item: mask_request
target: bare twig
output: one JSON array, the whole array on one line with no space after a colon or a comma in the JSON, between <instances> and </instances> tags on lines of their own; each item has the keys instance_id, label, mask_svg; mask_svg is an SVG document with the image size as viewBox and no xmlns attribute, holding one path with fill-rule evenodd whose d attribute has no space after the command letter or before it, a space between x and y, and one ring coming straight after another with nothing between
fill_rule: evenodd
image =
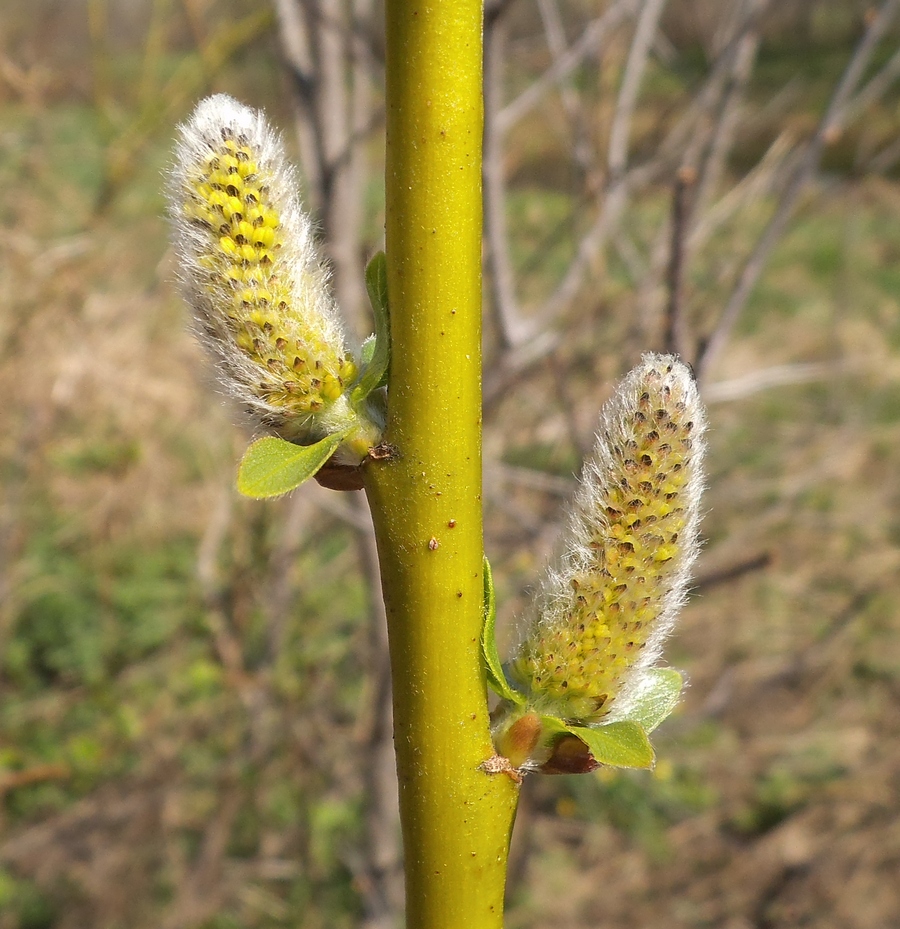
<instances>
[{"instance_id":1,"label":"bare twig","mask_svg":"<svg viewBox=\"0 0 900 929\"><path fill-rule=\"evenodd\" d=\"M753 26L769 0L745 0L731 20L731 29L722 43L706 84L698 96L691 135L684 137L679 172L692 172L696 175L695 189L688 211L678 219L685 229L682 236L672 218L661 224L650 251L649 269L641 282L633 339L637 345L655 341L649 334L653 330L663 295L662 278L668 268L669 313L664 315L662 344L670 341L665 329L671 320L672 268L688 267L696 240L692 230L700 220L707 201L716 188L733 140L733 131L742 90L749 76L756 47ZM692 361L695 348L685 342L680 349L687 359ZM685 327L686 315L682 306L679 310L680 326ZM672 244L678 242L680 254L673 255Z\"/></svg>"},{"instance_id":2,"label":"bare twig","mask_svg":"<svg viewBox=\"0 0 900 929\"><path fill-rule=\"evenodd\" d=\"M630 186L638 177L635 173L626 171L631 124L641 82L652 43L665 0L644 0L633 37L622 78L611 129L607 155L607 182L601 194L601 202L595 222L581 240L574 258L557 288L538 315L542 325L548 325L572 301L582 284L586 273L622 216L627 205Z\"/></svg>"},{"instance_id":3,"label":"bare twig","mask_svg":"<svg viewBox=\"0 0 900 929\"><path fill-rule=\"evenodd\" d=\"M196 573L206 612L206 619L217 655L222 665L233 678L242 678L244 663L242 647L230 628L226 599L219 573L219 554L231 528L232 520L231 487L221 487L215 505L212 510L198 548L196 567Z\"/></svg>"},{"instance_id":4,"label":"bare twig","mask_svg":"<svg viewBox=\"0 0 900 929\"><path fill-rule=\"evenodd\" d=\"M762 551L734 563L699 573L695 578L692 584L693 591L706 593L712 588L728 583L750 573L769 567L773 561L773 554L769 551Z\"/></svg>"},{"instance_id":5,"label":"bare twig","mask_svg":"<svg viewBox=\"0 0 900 929\"><path fill-rule=\"evenodd\" d=\"M516 485L564 498L570 497L576 485L574 477L569 479L531 468L508 465L502 462L495 461L490 463L486 469L492 479L498 482Z\"/></svg>"},{"instance_id":6,"label":"bare twig","mask_svg":"<svg viewBox=\"0 0 900 929\"><path fill-rule=\"evenodd\" d=\"M484 91L485 121L483 151L484 217L492 303L502 348L508 349L526 342L533 333L527 320L522 317L517 301L515 289L515 278L510 256L506 220L506 189L504 172L502 134L498 129L497 113L501 104L503 91L503 68L508 28L507 16L496 15L485 32L484 59Z\"/></svg>"},{"instance_id":7,"label":"bare twig","mask_svg":"<svg viewBox=\"0 0 900 929\"><path fill-rule=\"evenodd\" d=\"M866 167L870 171L874 173L883 173L892 169L900 159L900 137L897 140L886 146L874 156L871 159Z\"/></svg>"},{"instance_id":8,"label":"bare twig","mask_svg":"<svg viewBox=\"0 0 900 929\"><path fill-rule=\"evenodd\" d=\"M854 119L871 104L876 102L889 90L891 86L900 76L900 48L891 57L877 74L872 77L863 89L848 102L842 117L842 121L850 122Z\"/></svg>"},{"instance_id":9,"label":"bare twig","mask_svg":"<svg viewBox=\"0 0 900 929\"><path fill-rule=\"evenodd\" d=\"M553 87L557 85L576 69L586 57L595 52L610 33L635 12L638 0L617 0L599 17L587 26L578 41L572 44L539 79L531 84L517 97L496 114L497 131L502 135L534 108Z\"/></svg>"},{"instance_id":10,"label":"bare twig","mask_svg":"<svg viewBox=\"0 0 900 929\"><path fill-rule=\"evenodd\" d=\"M757 164L719 200L710 206L703 215L697 216L689 233L689 246L692 252L698 250L729 220L749 203L756 201L780 185L778 180L793 162L789 158L794 146L792 134L786 129L776 137Z\"/></svg>"},{"instance_id":11,"label":"bare twig","mask_svg":"<svg viewBox=\"0 0 900 929\"><path fill-rule=\"evenodd\" d=\"M393 743L393 728L390 671L385 607L380 592L380 577L377 551L372 523L368 518L357 534L358 555L367 583L370 613L369 670L371 685L370 713L365 714L360 741L366 760L363 770L367 800L365 818L366 846L366 863L363 873L357 875L365 905L367 929L391 929L398 921L403 905L398 788ZM367 504L360 494L353 504L361 516L367 516Z\"/></svg>"},{"instance_id":12,"label":"bare twig","mask_svg":"<svg viewBox=\"0 0 900 929\"><path fill-rule=\"evenodd\" d=\"M298 0L274 0L278 23L278 33L285 65L293 80L298 112L296 127L301 159L307 184L307 199L312 209L317 212L321 211L323 184L320 140L321 136L317 124L317 110L313 103L313 93L315 84L313 60L308 27Z\"/></svg>"},{"instance_id":13,"label":"bare twig","mask_svg":"<svg viewBox=\"0 0 900 929\"><path fill-rule=\"evenodd\" d=\"M634 111L652 43L666 0L644 0L640 12L623 74L610 131L607 162L610 181L613 185L623 177L628 161L628 148Z\"/></svg>"},{"instance_id":14,"label":"bare twig","mask_svg":"<svg viewBox=\"0 0 900 929\"><path fill-rule=\"evenodd\" d=\"M733 83L732 75L740 56L741 42L755 20L765 0L748 0L750 13L738 22L735 33L724 46L703 85L695 94L691 104L668 131L651 160L624 170L616 182L610 179L602 192L596 218L578 242L576 253L556 289L533 317L532 330L540 345L525 342L515 347L514 356L507 353L498 368L491 372L486 383L486 399L489 403L506 387L554 348L559 339L548 335L548 329L558 323L560 315L569 309L597 255L619 228L632 192L664 177L678 165L695 163L718 122L704 125L707 114L718 108L720 115L728 110L718 105ZM639 304L641 320L649 318L668 255L670 236L667 223L660 231L651 253L650 273L645 277ZM617 106L619 121L611 156L606 157L614 165L621 161L621 140L630 110L626 100ZM646 64L646 49L642 55L629 54L633 76ZM634 76L627 81L623 75L622 86L636 87ZM644 6L645 16L657 15L658 11Z\"/></svg>"},{"instance_id":15,"label":"bare twig","mask_svg":"<svg viewBox=\"0 0 900 929\"><path fill-rule=\"evenodd\" d=\"M667 276L668 298L663 340L664 351L678 354L687 361L692 360L686 321L684 317L684 277L686 226L690 210L688 199L696 180L696 175L693 169L685 167L680 170L676 176L672 199L670 253Z\"/></svg>"},{"instance_id":16,"label":"bare twig","mask_svg":"<svg viewBox=\"0 0 900 929\"><path fill-rule=\"evenodd\" d=\"M834 379L847 373L851 370L862 365L862 360L847 359L824 362L789 364L766 368L741 377L707 385L703 391L704 400L709 404L738 400L771 388L776 387Z\"/></svg>"},{"instance_id":17,"label":"bare twig","mask_svg":"<svg viewBox=\"0 0 900 929\"><path fill-rule=\"evenodd\" d=\"M33 766L22 770L7 772L0 776L0 798L9 791L53 780L64 780L71 777L72 772L68 765L48 763Z\"/></svg>"},{"instance_id":18,"label":"bare twig","mask_svg":"<svg viewBox=\"0 0 900 929\"><path fill-rule=\"evenodd\" d=\"M772 0L745 0L737 9L735 28L723 53L731 56L732 63L724 83L705 158L698 168L698 184L692 211L695 216L702 214L719 187L735 138L742 112L743 97L755 62L760 40L759 22L771 4Z\"/></svg>"},{"instance_id":19,"label":"bare twig","mask_svg":"<svg viewBox=\"0 0 900 929\"><path fill-rule=\"evenodd\" d=\"M188 879L181 882L179 893L168 909L167 917L162 924L163 929L183 929L203 923L217 911L228 889L221 877L228 841L243 798L243 791L238 785L232 785L220 796L216 812L205 830L198 859Z\"/></svg>"},{"instance_id":20,"label":"bare twig","mask_svg":"<svg viewBox=\"0 0 900 929\"><path fill-rule=\"evenodd\" d=\"M839 132L847 113L847 107L877 44L882 37L900 5L900 0L886 0L877 13L872 16L834 92L828 107L780 199L774 214L743 267L730 297L718 321L706 342L697 363L698 378L703 382L726 344L743 309L762 273L775 246L781 237L802 191L818 165L824 147Z\"/></svg>"},{"instance_id":21,"label":"bare twig","mask_svg":"<svg viewBox=\"0 0 900 929\"><path fill-rule=\"evenodd\" d=\"M580 94L569 80L560 80L560 97L566 114L573 130L573 159L585 176L591 176L595 167L595 158L590 146L585 128L589 118L581 104ZM557 0L538 0L538 6L549 50L554 64L565 54L567 46L566 38Z\"/></svg>"}]
</instances>

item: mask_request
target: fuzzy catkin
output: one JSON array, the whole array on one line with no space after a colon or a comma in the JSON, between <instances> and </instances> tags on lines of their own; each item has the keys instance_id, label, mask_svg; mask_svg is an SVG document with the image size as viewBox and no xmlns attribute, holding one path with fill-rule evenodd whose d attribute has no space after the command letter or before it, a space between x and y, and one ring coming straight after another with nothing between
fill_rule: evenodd
<instances>
[{"instance_id":1,"label":"fuzzy catkin","mask_svg":"<svg viewBox=\"0 0 900 929\"><path fill-rule=\"evenodd\" d=\"M641 671L654 665L685 596L691 564L696 559L705 418L691 370L674 356L648 354L624 380L602 410L595 452L585 464L581 484L562 539L560 563L548 571L524 634L509 666L513 678L540 712L586 723L622 718L641 691Z\"/></svg>"},{"instance_id":2,"label":"fuzzy catkin","mask_svg":"<svg viewBox=\"0 0 900 929\"><path fill-rule=\"evenodd\" d=\"M327 274L318 259L311 223L295 198L296 179L285 158L281 141L267 124L264 115L221 93L202 101L180 130L168 191L183 292L192 309L199 337L213 357L221 383L260 424L273 434L304 444L339 430L355 427L358 433L343 454L356 464L379 436L375 424L359 422L344 393L357 376L357 364L348 348L338 312L329 291Z\"/></svg>"}]
</instances>

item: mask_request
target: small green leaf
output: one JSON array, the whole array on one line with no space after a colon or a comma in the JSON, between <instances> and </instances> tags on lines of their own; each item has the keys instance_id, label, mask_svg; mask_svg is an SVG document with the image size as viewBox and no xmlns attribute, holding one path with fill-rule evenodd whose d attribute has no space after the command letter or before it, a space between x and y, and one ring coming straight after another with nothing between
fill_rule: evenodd
<instances>
[{"instance_id":1,"label":"small green leaf","mask_svg":"<svg viewBox=\"0 0 900 929\"><path fill-rule=\"evenodd\" d=\"M365 273L366 285L375 318L376 329L373 346L369 346L370 339L363 345L362 372L351 391L351 403L356 406L363 402L370 393L383 384L386 377L390 358L390 334L386 258L384 252L379 252L370 260Z\"/></svg>"},{"instance_id":2,"label":"small green leaf","mask_svg":"<svg viewBox=\"0 0 900 929\"><path fill-rule=\"evenodd\" d=\"M648 734L658 727L674 710L679 700L683 684L683 678L677 670L666 668L653 668L643 672L647 679L647 682L634 706L627 714L627 719L639 723Z\"/></svg>"},{"instance_id":3,"label":"small green leaf","mask_svg":"<svg viewBox=\"0 0 900 929\"><path fill-rule=\"evenodd\" d=\"M524 704L524 697L510 685L505 676L496 643L495 631L496 611L496 601L491 568L488 560L485 556L483 573L484 585L484 622L482 634L482 652L486 667L488 681L492 689L502 698L519 705Z\"/></svg>"},{"instance_id":4,"label":"small green leaf","mask_svg":"<svg viewBox=\"0 0 900 929\"><path fill-rule=\"evenodd\" d=\"M373 358L377 340L374 334L366 338L363 342L360 349L360 356L361 366L364 368L369 365Z\"/></svg>"},{"instance_id":5,"label":"small green leaf","mask_svg":"<svg viewBox=\"0 0 900 929\"><path fill-rule=\"evenodd\" d=\"M311 446L299 446L276 437L264 437L250 444L239 466L237 485L239 492L248 497L260 499L282 495L294 489L316 474L338 448L346 433L341 432L329 436Z\"/></svg>"},{"instance_id":6,"label":"small green leaf","mask_svg":"<svg viewBox=\"0 0 900 929\"><path fill-rule=\"evenodd\" d=\"M655 754L645 731L641 725L631 720L622 720L595 728L568 726L567 731L581 739L587 746L595 760L602 764L618 767L651 768L655 760Z\"/></svg>"}]
</instances>

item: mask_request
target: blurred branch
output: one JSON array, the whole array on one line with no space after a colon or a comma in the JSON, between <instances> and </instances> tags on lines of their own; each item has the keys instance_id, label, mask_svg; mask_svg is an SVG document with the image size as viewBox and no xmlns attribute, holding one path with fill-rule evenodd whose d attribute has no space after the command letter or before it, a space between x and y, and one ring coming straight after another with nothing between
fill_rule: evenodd
<instances>
[{"instance_id":1,"label":"blurred branch","mask_svg":"<svg viewBox=\"0 0 900 929\"><path fill-rule=\"evenodd\" d=\"M630 184L636 180L636 174L626 172L631 124L641 82L665 0L643 0L628 55L615 107L608 147L606 184L600 194L600 203L597 216L590 230L580 240L576 254L556 289L537 315L543 325L549 324L569 305L581 286L587 271L623 213L627 202Z\"/></svg>"},{"instance_id":2,"label":"blurred branch","mask_svg":"<svg viewBox=\"0 0 900 929\"><path fill-rule=\"evenodd\" d=\"M762 551L729 565L722 566L705 572L698 573L691 586L694 593L704 593L714 587L729 583L745 575L771 566L774 560L772 553L768 551Z\"/></svg>"},{"instance_id":3,"label":"blurred branch","mask_svg":"<svg viewBox=\"0 0 900 929\"><path fill-rule=\"evenodd\" d=\"M900 160L900 137L893 142L886 146L874 156L870 160L866 166L867 170L876 173L884 173L890 171Z\"/></svg>"},{"instance_id":4,"label":"blurred branch","mask_svg":"<svg viewBox=\"0 0 900 929\"><path fill-rule=\"evenodd\" d=\"M792 364L769 367L738 378L706 385L703 390L703 397L706 403L727 402L744 398L770 388L833 379L846 373L863 360L846 359L825 362Z\"/></svg>"},{"instance_id":5,"label":"blurred branch","mask_svg":"<svg viewBox=\"0 0 900 929\"><path fill-rule=\"evenodd\" d=\"M689 245L692 252L703 246L719 229L748 204L760 199L778 186L778 179L783 173L787 165L792 164L789 159L794 143L790 132L786 129L776 137L757 164L739 181L701 216L696 218L689 234Z\"/></svg>"},{"instance_id":6,"label":"blurred branch","mask_svg":"<svg viewBox=\"0 0 900 929\"><path fill-rule=\"evenodd\" d=\"M221 880L227 846L243 797L243 789L236 783L219 792L216 811L204 832L199 855L189 874L181 880L177 896L169 906L166 918L162 923L162 929L189 929L203 923L216 913L229 889L229 885Z\"/></svg>"},{"instance_id":7,"label":"blurred branch","mask_svg":"<svg viewBox=\"0 0 900 929\"><path fill-rule=\"evenodd\" d=\"M649 334L653 329L661 295L663 274L667 274L668 306L664 314L661 342L675 351L674 333L668 330L674 320L681 331L677 350L689 363L695 360L696 348L687 332L687 317L680 282L672 278L675 272L681 278L698 241L693 230L700 221L706 205L717 188L732 146L742 95L751 72L758 43L758 22L770 0L745 0L736 6L730 21L731 31L725 33L705 87L700 92L694 107L693 132L684 139L674 183L673 213L661 224L651 248L649 266L640 286L638 319L634 329L635 341L642 345L655 342L657 338ZM687 191L679 193L679 177L692 176L694 189L689 205L685 200ZM673 292L673 283L679 287Z\"/></svg>"},{"instance_id":8,"label":"blurred branch","mask_svg":"<svg viewBox=\"0 0 900 929\"><path fill-rule=\"evenodd\" d=\"M157 89L159 65L165 50L166 34L168 29L172 0L150 0L150 18L145 38L141 73L138 84L136 101L141 110L152 104Z\"/></svg>"},{"instance_id":9,"label":"blurred branch","mask_svg":"<svg viewBox=\"0 0 900 929\"><path fill-rule=\"evenodd\" d=\"M503 93L503 70L508 32L507 18L502 13L491 18L489 27L485 29L484 46L484 95L485 117L483 152L484 224L492 303L502 348L508 349L526 342L533 334L529 321L522 316L515 293L515 277L510 255L506 218L506 189L503 159L503 134L499 129L497 117Z\"/></svg>"},{"instance_id":10,"label":"blurred branch","mask_svg":"<svg viewBox=\"0 0 900 929\"><path fill-rule=\"evenodd\" d=\"M557 346L560 336L551 330L565 311L569 310L593 262L612 237L618 235L630 194L655 182L679 165L701 164L700 154L705 148L712 153L702 162L703 175L697 179L707 193L714 189L714 177L726 158L740 94L751 71L757 41L757 22L771 0L746 0L704 83L658 145L653 158L629 168L627 164L627 140L641 78L657 31L663 3L643 3L620 86L607 154L608 180L597 198L599 204L594 221L578 242L576 253L555 290L533 316L515 330L520 341L506 340L507 350L496 367L489 371L485 385L485 399L488 404ZM671 225L666 221L652 249L650 267L641 286L639 320L648 318L661 276L666 270L671 241ZM509 315L519 308L514 304L514 281L504 280L500 293L501 304ZM592 24L594 28L620 22L628 10L617 4ZM503 254L504 241L496 226L488 224L491 253ZM499 208L492 202L494 175L486 177L489 218L499 215ZM492 146L490 166L494 172L499 155ZM534 84L517 99L528 100ZM686 266L688 250L686 245L680 264ZM510 107L496 115L501 123ZM685 219L685 228L690 231L691 223ZM548 71L538 82L546 80ZM571 55L574 45L565 54Z\"/></svg>"},{"instance_id":11,"label":"blurred branch","mask_svg":"<svg viewBox=\"0 0 900 929\"><path fill-rule=\"evenodd\" d=\"M9 791L53 780L64 780L72 777L72 772L68 765L48 763L37 765L18 771L11 771L0 774L0 798Z\"/></svg>"},{"instance_id":12,"label":"blurred branch","mask_svg":"<svg viewBox=\"0 0 900 929\"><path fill-rule=\"evenodd\" d=\"M581 103L580 94L569 79L560 79L559 86L560 98L569 121L573 129L573 159L586 176L591 174L595 161L586 136L585 127L590 119ZM547 44L554 65L566 54L567 42L559 7L558 0L537 0Z\"/></svg>"},{"instance_id":13,"label":"blurred branch","mask_svg":"<svg viewBox=\"0 0 900 929\"><path fill-rule=\"evenodd\" d=\"M774 214L743 267L730 297L718 321L704 344L697 362L697 375L701 383L706 380L712 367L724 348L744 307L761 275L775 246L780 239L802 191L817 167L824 147L835 139L846 117L848 105L878 43L886 31L900 4L900 0L886 0L877 13L870 17L866 28L838 83L823 117L780 198Z\"/></svg>"},{"instance_id":14,"label":"blurred branch","mask_svg":"<svg viewBox=\"0 0 900 929\"><path fill-rule=\"evenodd\" d=\"M833 126L833 132L842 128L841 123L850 122L869 106L877 101L889 90L891 86L900 76L900 49L897 50L878 73L872 77L863 89L847 102L843 112Z\"/></svg>"},{"instance_id":15,"label":"blurred branch","mask_svg":"<svg viewBox=\"0 0 900 929\"><path fill-rule=\"evenodd\" d=\"M314 103L315 76L309 32L303 6L296 0L275 0L279 37L284 63L291 78L298 111L296 130L306 183L306 199L312 211L319 213L323 210L323 155L321 145L322 133L318 124L319 115Z\"/></svg>"},{"instance_id":16,"label":"blurred branch","mask_svg":"<svg viewBox=\"0 0 900 929\"><path fill-rule=\"evenodd\" d=\"M171 123L180 116L188 100L200 92L210 77L220 70L235 53L253 42L272 24L271 10L264 8L239 19L225 20L205 43L201 57L204 65L198 70L195 59L185 58L168 79L159 83L137 107L137 113L110 141L105 150L105 175L96 199L95 210L99 216L110 206L118 192L133 175L150 138L162 122ZM101 49L106 38L98 33L104 22L100 15L106 0L91 0L92 20L92 30L99 30L95 41ZM97 100L98 109L109 120L114 107L101 81L99 93L106 95ZM101 73L108 65L98 65Z\"/></svg>"},{"instance_id":17,"label":"blurred branch","mask_svg":"<svg viewBox=\"0 0 900 929\"><path fill-rule=\"evenodd\" d=\"M607 164L611 184L615 184L623 177L628 161L628 151L633 115L651 47L666 0L644 0L640 12L626 63L610 129Z\"/></svg>"},{"instance_id":18,"label":"blurred branch","mask_svg":"<svg viewBox=\"0 0 900 929\"><path fill-rule=\"evenodd\" d=\"M267 664L274 665L285 648L297 593L297 587L294 566L303 545L312 533L316 503L309 492L313 486L301 488L281 504L281 520L276 537L268 556L266 568L266 581L260 588L265 592L261 607L266 617L267 643Z\"/></svg>"},{"instance_id":19,"label":"blurred branch","mask_svg":"<svg viewBox=\"0 0 900 929\"><path fill-rule=\"evenodd\" d=\"M637 7L637 0L616 0L605 12L586 27L578 41L572 44L552 65L543 75L531 84L521 94L495 114L496 131L502 136L538 104L549 91L572 73L590 55L596 52L609 33L632 15Z\"/></svg>"},{"instance_id":20,"label":"blurred branch","mask_svg":"<svg viewBox=\"0 0 900 929\"><path fill-rule=\"evenodd\" d=\"M690 208L688 200L697 179L693 169L683 168L677 173L672 197L670 254L667 277L668 299L663 337L663 351L678 354L685 360L690 360L691 355L687 325L684 315L684 269L686 254L687 225Z\"/></svg>"},{"instance_id":21,"label":"blurred branch","mask_svg":"<svg viewBox=\"0 0 900 929\"><path fill-rule=\"evenodd\" d=\"M334 292L357 337L369 329L363 273L365 257L362 241L365 199L364 190L368 169L367 139L375 127L381 123L384 112L374 106L371 74L374 69L374 0L276 0L280 41L297 102L296 128L308 193L307 199L321 218L323 236L334 273Z\"/></svg>"},{"instance_id":22,"label":"blurred branch","mask_svg":"<svg viewBox=\"0 0 900 929\"><path fill-rule=\"evenodd\" d=\"M366 799L365 822L366 850L365 863L356 877L361 889L366 914L365 929L393 929L403 909L403 884L397 775L394 751L390 664L388 647L387 620L383 598L379 595L380 579L378 555L372 523L368 517L368 504L360 495L354 495L354 510L365 520L356 535L359 561L366 581L370 614L368 659L369 691L370 696L368 710L364 707L357 730L360 749L366 759L363 771Z\"/></svg>"},{"instance_id":23,"label":"blurred branch","mask_svg":"<svg viewBox=\"0 0 900 929\"><path fill-rule=\"evenodd\" d=\"M760 40L760 25L762 18L771 5L772 0L744 0L735 7L734 28L723 50L724 59L731 62L722 85L705 158L697 167L698 183L691 214L698 215L702 213L718 189L733 147L737 130L742 114L742 103L755 63Z\"/></svg>"},{"instance_id":24,"label":"blurred branch","mask_svg":"<svg viewBox=\"0 0 900 929\"><path fill-rule=\"evenodd\" d=\"M513 484L568 499L577 485L575 478L564 478L538 469L509 465L498 461L494 461L489 463L486 469L489 473L491 479L503 483Z\"/></svg>"},{"instance_id":25,"label":"blurred branch","mask_svg":"<svg viewBox=\"0 0 900 929\"><path fill-rule=\"evenodd\" d=\"M230 629L226 591L220 577L219 566L219 554L228 536L232 522L232 492L230 485L226 488L221 488L215 505L212 510L197 550L196 573L206 612L206 620L211 633L216 653L222 665L235 682L243 679L244 669L243 651L241 645Z\"/></svg>"}]
</instances>

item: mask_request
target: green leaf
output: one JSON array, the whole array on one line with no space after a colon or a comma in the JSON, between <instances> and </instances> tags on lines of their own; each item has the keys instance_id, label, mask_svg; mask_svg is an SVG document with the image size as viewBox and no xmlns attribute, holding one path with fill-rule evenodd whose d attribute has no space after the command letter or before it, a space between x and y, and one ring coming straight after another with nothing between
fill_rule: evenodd
<instances>
[{"instance_id":1,"label":"green leaf","mask_svg":"<svg viewBox=\"0 0 900 929\"><path fill-rule=\"evenodd\" d=\"M677 670L665 668L653 668L642 673L648 678L648 682L635 704L627 714L627 719L640 724L646 733L650 733L672 713L679 700L683 684L683 678Z\"/></svg>"},{"instance_id":2,"label":"green leaf","mask_svg":"<svg viewBox=\"0 0 900 929\"><path fill-rule=\"evenodd\" d=\"M384 252L378 252L367 265L365 276L367 289L375 318L376 330L374 337L374 345L370 349L367 339L363 346L362 372L351 391L351 403L356 407L367 398L370 393L384 383L387 373L390 357L390 333L386 260Z\"/></svg>"},{"instance_id":3,"label":"green leaf","mask_svg":"<svg viewBox=\"0 0 900 929\"><path fill-rule=\"evenodd\" d=\"M370 364L374 355L377 340L374 334L366 338L363 342L360 349L360 357L361 365L363 369Z\"/></svg>"},{"instance_id":4,"label":"green leaf","mask_svg":"<svg viewBox=\"0 0 900 929\"><path fill-rule=\"evenodd\" d=\"M282 495L294 489L316 474L337 449L345 437L345 433L341 432L329 436L311 446L299 446L277 437L264 437L252 443L247 450L239 467L237 485L239 492L248 497L260 499Z\"/></svg>"},{"instance_id":5,"label":"green leaf","mask_svg":"<svg viewBox=\"0 0 900 929\"><path fill-rule=\"evenodd\" d=\"M572 726L566 727L567 731L576 736L586 744L595 760L602 764L618 767L651 768L655 760L655 754L645 731L641 725L631 720L622 720L596 728Z\"/></svg>"},{"instance_id":6,"label":"green leaf","mask_svg":"<svg viewBox=\"0 0 900 929\"><path fill-rule=\"evenodd\" d=\"M523 695L511 687L504 673L495 638L496 602L491 568L488 560L485 556L483 573L484 585L484 622L482 634L482 652L486 667L488 681L491 687L501 698L520 705L525 703Z\"/></svg>"}]
</instances>

